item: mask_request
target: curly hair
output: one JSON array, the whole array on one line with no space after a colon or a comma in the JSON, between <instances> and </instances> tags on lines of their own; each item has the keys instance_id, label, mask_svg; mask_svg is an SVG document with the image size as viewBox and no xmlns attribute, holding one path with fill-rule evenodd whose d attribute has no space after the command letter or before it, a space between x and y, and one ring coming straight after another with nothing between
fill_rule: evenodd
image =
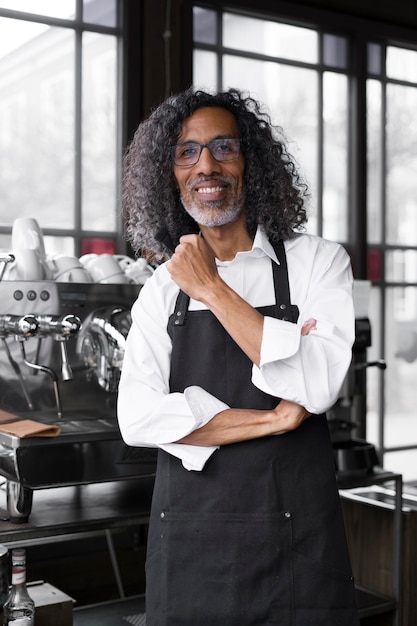
<instances>
[{"instance_id":1,"label":"curly hair","mask_svg":"<svg viewBox=\"0 0 417 626\"><path fill-rule=\"evenodd\" d=\"M145 251L156 261L166 258L170 253L162 242L156 238L163 228L167 232L174 246L182 234L198 232L198 226L183 208L175 181L170 146L175 145L182 130L182 123L198 109L206 107L222 107L234 115L238 127L245 163L244 184L248 232L253 237L258 225L262 225L271 240L288 239L295 230L300 230L307 221L305 202L308 192L307 186L302 180L295 163L287 150L282 129L272 126L269 115L262 111L257 101L234 88L215 94L191 89L170 97L157 108L150 115L138 128L124 158L123 192L122 203L126 224L126 236L136 254Z\"/></svg>"}]
</instances>

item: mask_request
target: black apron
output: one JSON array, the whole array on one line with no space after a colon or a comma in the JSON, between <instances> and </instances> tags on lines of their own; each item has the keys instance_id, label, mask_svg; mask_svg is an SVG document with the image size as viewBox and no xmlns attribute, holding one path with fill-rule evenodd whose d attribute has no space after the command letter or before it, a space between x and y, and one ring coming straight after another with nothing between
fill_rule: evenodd
<instances>
[{"instance_id":1,"label":"black apron","mask_svg":"<svg viewBox=\"0 0 417 626\"><path fill-rule=\"evenodd\" d=\"M325 415L313 415L294 431L280 436L270 436L223 446L212 455L201 472L186 470L179 459L160 450L154 492L148 541L146 605L147 626L358 626L354 588L335 476L333 454ZM170 392L181 392L189 385L198 385L234 408L268 409L276 406L280 400L257 389L251 382L251 362L210 311L188 311L188 297L181 291L167 327L172 339ZM298 307L291 305L284 247L281 242L273 246L281 265L271 262L277 303L257 309L263 314L296 323L298 316Z\"/></svg>"}]
</instances>

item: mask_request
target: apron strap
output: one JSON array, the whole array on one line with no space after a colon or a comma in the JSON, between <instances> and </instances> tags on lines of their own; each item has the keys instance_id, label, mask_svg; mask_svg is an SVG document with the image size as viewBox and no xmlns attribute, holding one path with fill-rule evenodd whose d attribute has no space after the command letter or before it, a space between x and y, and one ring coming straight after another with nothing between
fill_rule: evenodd
<instances>
[{"instance_id":1,"label":"apron strap","mask_svg":"<svg viewBox=\"0 0 417 626\"><path fill-rule=\"evenodd\" d=\"M299 310L297 305L292 305L291 300L286 256L283 240L271 242L277 257L279 264L272 261L275 294L276 310L276 318L285 321L296 323L299 316Z\"/></svg>"},{"instance_id":2,"label":"apron strap","mask_svg":"<svg viewBox=\"0 0 417 626\"><path fill-rule=\"evenodd\" d=\"M275 295L276 318L285 321L296 323L299 315L299 310L297 306L291 304L286 255L283 241L280 240L276 242L272 242L279 264L271 260L272 266ZM173 314L169 317L168 326L168 332L172 340L172 327L184 326L186 321L190 297L180 289L176 302Z\"/></svg>"}]
</instances>

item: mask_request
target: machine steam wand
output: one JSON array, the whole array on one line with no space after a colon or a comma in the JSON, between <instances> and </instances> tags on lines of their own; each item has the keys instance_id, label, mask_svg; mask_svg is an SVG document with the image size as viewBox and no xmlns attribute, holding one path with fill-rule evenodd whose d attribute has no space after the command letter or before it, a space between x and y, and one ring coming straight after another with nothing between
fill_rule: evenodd
<instances>
[{"instance_id":1,"label":"machine steam wand","mask_svg":"<svg viewBox=\"0 0 417 626\"><path fill-rule=\"evenodd\" d=\"M30 410L34 408L25 384L21 370L18 364L13 358L5 337L12 335L23 344L24 340L35 335L39 325L36 318L32 315L14 316L16 315L0 315L0 336L9 361L19 380L25 399Z\"/></svg>"},{"instance_id":2,"label":"machine steam wand","mask_svg":"<svg viewBox=\"0 0 417 626\"><path fill-rule=\"evenodd\" d=\"M59 342L61 354L62 368L62 378L64 381L71 380L73 376L68 357L66 346L66 342L70 336L77 334L81 326L81 319L74 315L66 315L61 317L50 315L38 315L37 318L39 325L38 337L43 337L48 335L52 335L53 339Z\"/></svg>"},{"instance_id":3,"label":"machine steam wand","mask_svg":"<svg viewBox=\"0 0 417 626\"><path fill-rule=\"evenodd\" d=\"M9 253L0 253L0 262L2 266L0 270L0 283L4 275L7 265L7 264L12 263L15 261L15 257L13 254Z\"/></svg>"},{"instance_id":4,"label":"machine steam wand","mask_svg":"<svg viewBox=\"0 0 417 626\"><path fill-rule=\"evenodd\" d=\"M59 342L61 352L62 368L62 376L64 381L72 379L72 371L69 362L65 343L69 337L77 333L81 326L81 321L77 316L71 315L60 316L48 315L37 315L36 318L38 325L38 336L41 339L47 336L52 336L54 340ZM57 374L52 368L28 361L22 340L21 345L22 358L25 364L31 368L46 374L51 378L54 392L58 418L62 418L62 407Z\"/></svg>"},{"instance_id":5,"label":"machine steam wand","mask_svg":"<svg viewBox=\"0 0 417 626\"><path fill-rule=\"evenodd\" d=\"M57 409L58 418L62 418L62 406L59 389L58 382L58 378L54 370L46 366L33 363L27 360L26 353L23 341L20 341L21 351L22 355L22 359L26 366L46 374L50 377L52 381L55 398L56 405Z\"/></svg>"}]
</instances>

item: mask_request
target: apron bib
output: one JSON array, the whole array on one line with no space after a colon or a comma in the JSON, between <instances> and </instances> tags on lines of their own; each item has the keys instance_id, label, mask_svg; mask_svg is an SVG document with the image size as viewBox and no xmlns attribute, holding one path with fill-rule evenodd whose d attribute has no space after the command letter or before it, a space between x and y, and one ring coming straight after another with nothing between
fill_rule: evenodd
<instances>
[{"instance_id":1,"label":"apron bib","mask_svg":"<svg viewBox=\"0 0 417 626\"><path fill-rule=\"evenodd\" d=\"M267 437L223 446L214 453L201 472L186 471L180 460L160 450L152 506L146 567L147 584L146 603L147 626L355 626L359 623L356 612L354 591L335 476L333 454L325 415L315 415L306 420L298 429L284 435ZM210 311L188 311L188 297L181 291L167 327L172 339L170 392L181 392L189 385L199 385L234 408L270 409L276 406L280 399L260 391L251 382L251 362ZM280 265L272 262L276 303L257 309L263 314L293 322L298 320L298 308L291 304L284 246L280 242L274 246Z\"/></svg>"}]
</instances>

